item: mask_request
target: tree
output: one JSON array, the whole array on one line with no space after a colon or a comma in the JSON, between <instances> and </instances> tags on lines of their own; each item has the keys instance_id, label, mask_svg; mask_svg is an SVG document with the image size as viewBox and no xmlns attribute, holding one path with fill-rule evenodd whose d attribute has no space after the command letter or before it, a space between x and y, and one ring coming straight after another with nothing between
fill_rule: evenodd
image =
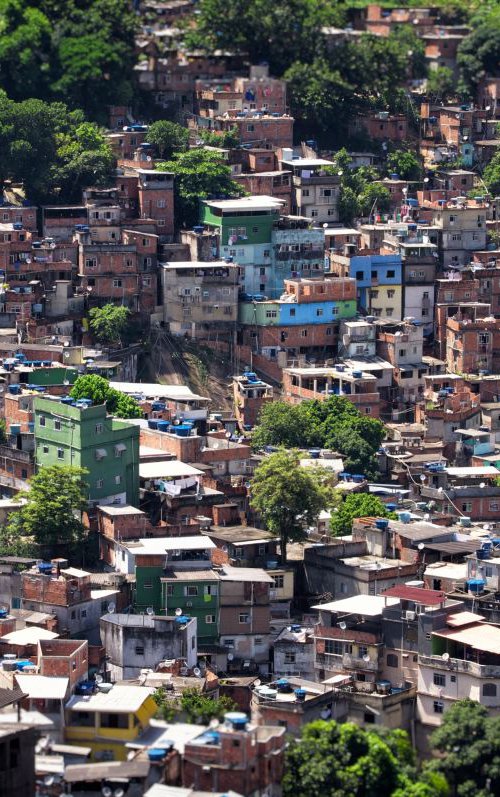
<instances>
[{"instance_id":1,"label":"tree","mask_svg":"<svg viewBox=\"0 0 500 797\"><path fill-rule=\"evenodd\" d=\"M491 160L485 168L482 176L490 194L494 197L500 196L500 149L496 150Z\"/></svg>"},{"instance_id":2,"label":"tree","mask_svg":"<svg viewBox=\"0 0 500 797\"><path fill-rule=\"evenodd\" d=\"M225 713L237 709L236 703L230 698L226 696L216 698L203 694L197 687L190 687L183 691L180 700L170 698L165 688L159 688L153 693L153 697L158 706L157 716L165 721L170 722L182 720L190 724L198 724L207 725L211 720L216 719L222 720Z\"/></svg>"},{"instance_id":3,"label":"tree","mask_svg":"<svg viewBox=\"0 0 500 797\"><path fill-rule=\"evenodd\" d=\"M204 143L205 145L223 148L235 148L239 146L240 142L238 130L236 126L226 131L214 131L199 129L198 132L200 138Z\"/></svg>"},{"instance_id":4,"label":"tree","mask_svg":"<svg viewBox=\"0 0 500 797\"><path fill-rule=\"evenodd\" d=\"M280 542L282 561L286 561L286 547L288 542L305 540L307 528L314 524L320 511L325 507L327 498L323 487L311 472L300 466L298 452L281 450L266 457L256 470L250 488L251 506L259 513L266 528L281 538Z\"/></svg>"},{"instance_id":5,"label":"tree","mask_svg":"<svg viewBox=\"0 0 500 797\"><path fill-rule=\"evenodd\" d=\"M390 193L387 187L378 183L370 183L366 185L358 196L359 211L362 216L370 216L376 212L383 213L388 211L390 207L391 199Z\"/></svg>"},{"instance_id":6,"label":"tree","mask_svg":"<svg viewBox=\"0 0 500 797\"><path fill-rule=\"evenodd\" d=\"M141 409L137 402L131 397L111 387L106 379L98 375L92 374L78 376L70 392L70 396L75 399L87 398L92 400L94 404L101 404L105 403L107 411L113 416L126 419L131 418L142 418L143 414Z\"/></svg>"},{"instance_id":7,"label":"tree","mask_svg":"<svg viewBox=\"0 0 500 797\"><path fill-rule=\"evenodd\" d=\"M430 740L433 750L441 756L430 765L432 769L444 775L449 782L456 797L489 797L500 792L500 717L489 717L487 709L476 701L467 699L457 701L445 712L441 726L433 733Z\"/></svg>"},{"instance_id":8,"label":"tree","mask_svg":"<svg viewBox=\"0 0 500 797\"><path fill-rule=\"evenodd\" d=\"M0 86L8 90L14 99L23 100L35 96L45 100L62 99L72 108L82 108L91 118L105 121L106 105L128 103L133 96L134 74L134 38L137 22L128 0L67 0L60 2L49 0L1 0L0 5Z\"/></svg>"},{"instance_id":9,"label":"tree","mask_svg":"<svg viewBox=\"0 0 500 797\"><path fill-rule=\"evenodd\" d=\"M447 67L440 67L430 71L427 79L426 92L433 101L440 100L444 102L456 96L457 92L456 82L452 70Z\"/></svg>"},{"instance_id":10,"label":"tree","mask_svg":"<svg viewBox=\"0 0 500 797\"><path fill-rule=\"evenodd\" d=\"M459 89L471 96L481 79L486 76L493 77L500 77L500 9L494 4L485 4L483 8L480 8L472 20L473 25L470 34L460 43L457 53L457 61L460 71L460 80Z\"/></svg>"},{"instance_id":11,"label":"tree","mask_svg":"<svg viewBox=\"0 0 500 797\"><path fill-rule=\"evenodd\" d=\"M87 508L88 494L88 486L84 480L87 470L70 466L54 465L42 467L29 481L30 489L19 493L17 497L26 499L26 503L22 505L18 511L10 517L6 530L8 535L27 539L41 545L52 547L59 545L76 545L83 541L86 530L79 516Z\"/></svg>"},{"instance_id":12,"label":"tree","mask_svg":"<svg viewBox=\"0 0 500 797\"><path fill-rule=\"evenodd\" d=\"M342 75L341 70L331 68L325 59L317 58L312 63L296 62L285 72L292 114L306 133L317 136L322 141L342 140L347 131L347 121L357 104L354 88Z\"/></svg>"},{"instance_id":13,"label":"tree","mask_svg":"<svg viewBox=\"0 0 500 797\"><path fill-rule=\"evenodd\" d=\"M169 172L173 172L176 178L175 187L176 219L181 226L193 226L199 219L199 201L214 195L219 196L223 195L229 198L241 196L245 193L242 187L231 178L231 169L218 153L199 148L175 154L172 160L158 164L158 169Z\"/></svg>"},{"instance_id":14,"label":"tree","mask_svg":"<svg viewBox=\"0 0 500 797\"><path fill-rule=\"evenodd\" d=\"M419 181L422 176L422 163L419 157L413 152L408 150L398 149L389 154L387 161L388 173L397 173L401 179L412 181Z\"/></svg>"},{"instance_id":15,"label":"tree","mask_svg":"<svg viewBox=\"0 0 500 797\"><path fill-rule=\"evenodd\" d=\"M124 305L105 304L102 308L94 307L89 312L90 323L89 324L90 328L96 339L102 344L116 343L120 341L120 337L126 325L130 312Z\"/></svg>"},{"instance_id":16,"label":"tree","mask_svg":"<svg viewBox=\"0 0 500 797\"><path fill-rule=\"evenodd\" d=\"M377 496L367 493L358 493L347 496L336 511L332 513L331 526L332 535L337 537L350 534L352 530L352 523L355 518L366 517L397 518L395 514L388 511L385 505Z\"/></svg>"},{"instance_id":17,"label":"tree","mask_svg":"<svg viewBox=\"0 0 500 797\"><path fill-rule=\"evenodd\" d=\"M378 471L378 467L376 454L384 437L384 427L381 421L363 416L349 400L342 396L331 396L326 400L303 401L299 405L291 406L285 402L273 402L264 406L260 414L258 423L252 433L252 447L258 450L266 446L278 446L304 448L318 447L331 449L340 452L344 458L344 468L350 472L363 473L370 478L375 478Z\"/></svg>"},{"instance_id":18,"label":"tree","mask_svg":"<svg viewBox=\"0 0 500 797\"><path fill-rule=\"evenodd\" d=\"M267 0L200 0L195 27L188 36L188 43L211 51L223 49L251 54L254 63L265 61L269 63L272 74L282 75L294 60L295 54L299 53L304 62L311 62L322 47L321 30L322 25L342 25L345 20L345 13L338 5L322 0L276 0L272 3Z\"/></svg>"},{"instance_id":19,"label":"tree","mask_svg":"<svg viewBox=\"0 0 500 797\"><path fill-rule=\"evenodd\" d=\"M407 743L402 759L399 753L401 741L394 743L391 737L392 733L400 735L401 731L387 732L383 735L374 730L367 731L351 723L339 724L334 721L317 720L303 727L300 739L291 740L287 749L285 772L282 784L284 797L319 797L400 797L408 795L415 797L445 797L442 780L435 789L424 781L419 781L414 757Z\"/></svg>"},{"instance_id":20,"label":"tree","mask_svg":"<svg viewBox=\"0 0 500 797\"><path fill-rule=\"evenodd\" d=\"M166 120L160 120L152 123L149 127L147 136L148 142L155 146L161 158L171 158L175 152L187 150L189 138L189 130L174 122Z\"/></svg>"},{"instance_id":21,"label":"tree","mask_svg":"<svg viewBox=\"0 0 500 797\"><path fill-rule=\"evenodd\" d=\"M0 90L0 180L10 179L24 184L27 197L33 202L42 202L52 198L58 201L72 201L79 198L82 188L88 185L106 184L113 171L115 160L108 143L100 129L92 123L86 123L80 110L71 112L63 103L50 103L33 99L18 102L8 99L4 92Z\"/></svg>"}]
</instances>

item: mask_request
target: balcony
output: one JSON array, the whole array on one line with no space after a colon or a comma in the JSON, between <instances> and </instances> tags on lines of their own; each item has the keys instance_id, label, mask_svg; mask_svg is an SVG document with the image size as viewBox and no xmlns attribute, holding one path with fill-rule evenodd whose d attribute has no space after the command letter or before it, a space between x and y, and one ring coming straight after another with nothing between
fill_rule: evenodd
<instances>
[{"instance_id":1,"label":"balcony","mask_svg":"<svg viewBox=\"0 0 500 797\"><path fill-rule=\"evenodd\" d=\"M377 672L379 667L378 660L374 660L366 661L362 658L355 657L350 654L343 654L317 653L315 659L315 666L330 669L347 671L353 669L363 671Z\"/></svg>"},{"instance_id":2,"label":"balcony","mask_svg":"<svg viewBox=\"0 0 500 797\"><path fill-rule=\"evenodd\" d=\"M497 665L483 665L476 662L452 658L450 658L446 663L440 655L432 656L419 655L419 665L427 666L452 673L459 672L466 673L481 678L500 678L500 663Z\"/></svg>"}]
</instances>

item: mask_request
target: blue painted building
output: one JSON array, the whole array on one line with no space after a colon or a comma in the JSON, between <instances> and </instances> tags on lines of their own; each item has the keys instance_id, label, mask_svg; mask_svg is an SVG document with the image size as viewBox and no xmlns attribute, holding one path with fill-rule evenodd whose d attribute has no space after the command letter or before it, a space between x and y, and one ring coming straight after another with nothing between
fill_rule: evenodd
<instances>
[{"instance_id":1,"label":"blue painted building","mask_svg":"<svg viewBox=\"0 0 500 797\"><path fill-rule=\"evenodd\" d=\"M378 317L391 318L398 320L402 320L402 262L400 254L389 254L383 255L372 254L368 255L354 255L349 260L349 276L356 280L357 297L358 305L367 312Z\"/></svg>"}]
</instances>

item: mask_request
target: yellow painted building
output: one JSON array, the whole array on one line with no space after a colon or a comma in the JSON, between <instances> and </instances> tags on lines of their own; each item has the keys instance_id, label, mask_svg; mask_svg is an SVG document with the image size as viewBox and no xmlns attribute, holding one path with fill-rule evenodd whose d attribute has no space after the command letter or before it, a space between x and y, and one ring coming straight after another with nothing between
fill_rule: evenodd
<instances>
[{"instance_id":1,"label":"yellow painted building","mask_svg":"<svg viewBox=\"0 0 500 797\"><path fill-rule=\"evenodd\" d=\"M402 285L394 284L383 285L379 284L377 286L370 289L370 305L369 309L370 313L378 317L387 318L397 321L402 319Z\"/></svg>"},{"instance_id":2,"label":"yellow painted building","mask_svg":"<svg viewBox=\"0 0 500 797\"><path fill-rule=\"evenodd\" d=\"M91 747L93 760L126 760L128 751L124 744L136 739L149 724L150 719L156 714L157 707L152 695L153 689L137 686L114 685L108 693L101 692L88 696L74 695L65 706L65 742Z\"/></svg>"}]
</instances>

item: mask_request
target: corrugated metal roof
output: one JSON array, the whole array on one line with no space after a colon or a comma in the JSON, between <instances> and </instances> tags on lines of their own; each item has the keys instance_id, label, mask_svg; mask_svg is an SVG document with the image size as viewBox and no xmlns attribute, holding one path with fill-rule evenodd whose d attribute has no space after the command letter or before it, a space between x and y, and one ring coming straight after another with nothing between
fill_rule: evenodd
<instances>
[{"instance_id":1,"label":"corrugated metal roof","mask_svg":"<svg viewBox=\"0 0 500 797\"><path fill-rule=\"evenodd\" d=\"M438 605L445 602L446 596L444 592L417 587L409 586L402 584L390 588L381 593L384 596L393 597L412 602L428 606Z\"/></svg>"},{"instance_id":2,"label":"corrugated metal roof","mask_svg":"<svg viewBox=\"0 0 500 797\"><path fill-rule=\"evenodd\" d=\"M473 649L498 655L500 655L500 628L484 623L480 623L455 631L456 630L434 632L434 636L450 639L455 642L472 647Z\"/></svg>"},{"instance_id":3,"label":"corrugated metal roof","mask_svg":"<svg viewBox=\"0 0 500 797\"><path fill-rule=\"evenodd\" d=\"M64 779L67 783L91 781L112 780L113 777L122 779L131 778L144 778L149 774L150 765L148 760L138 760L115 762L109 762L72 765L66 766L64 773Z\"/></svg>"}]
</instances>

